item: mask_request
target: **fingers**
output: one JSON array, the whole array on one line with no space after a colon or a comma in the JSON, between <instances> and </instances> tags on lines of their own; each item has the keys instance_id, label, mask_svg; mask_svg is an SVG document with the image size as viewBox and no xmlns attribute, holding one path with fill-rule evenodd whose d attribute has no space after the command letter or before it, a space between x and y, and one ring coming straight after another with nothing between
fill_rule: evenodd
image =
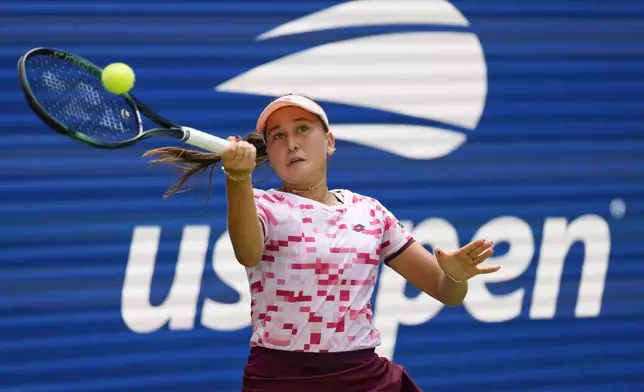
<instances>
[{"instance_id":1,"label":"fingers","mask_svg":"<svg viewBox=\"0 0 644 392\"><path fill-rule=\"evenodd\" d=\"M477 256L472 259L472 264L476 266L482 263L490 257L494 253L494 249L492 248L488 248L488 249L484 251Z\"/></svg>"},{"instance_id":2,"label":"fingers","mask_svg":"<svg viewBox=\"0 0 644 392\"><path fill-rule=\"evenodd\" d=\"M486 243L486 245L482 246L481 249L487 248L471 260L473 260L473 265L477 266L487 260L491 256L493 255L494 251L492 247L492 241ZM488 274L493 273L497 271L502 267L499 266L492 266L494 267L476 268L476 274Z\"/></svg>"},{"instance_id":3,"label":"fingers","mask_svg":"<svg viewBox=\"0 0 644 392\"><path fill-rule=\"evenodd\" d=\"M255 146L249 143L247 143L249 147L250 152L248 156L248 159L253 162L253 165L255 165L257 151Z\"/></svg>"},{"instance_id":4,"label":"fingers","mask_svg":"<svg viewBox=\"0 0 644 392\"><path fill-rule=\"evenodd\" d=\"M459 252L469 255L472 251L481 246L484 244L485 240L482 239L480 240L473 241L468 244L460 249Z\"/></svg>"},{"instance_id":5,"label":"fingers","mask_svg":"<svg viewBox=\"0 0 644 392\"><path fill-rule=\"evenodd\" d=\"M254 162L256 155L256 148L251 144L245 141L240 141L236 144L238 144L237 153L236 157L241 161L245 161L245 163Z\"/></svg>"},{"instance_id":6,"label":"fingers","mask_svg":"<svg viewBox=\"0 0 644 392\"><path fill-rule=\"evenodd\" d=\"M236 137L229 137L226 139L229 143L226 149L222 154L222 159L224 159L227 157L234 157L237 153L238 146L237 139Z\"/></svg>"},{"instance_id":7,"label":"fingers","mask_svg":"<svg viewBox=\"0 0 644 392\"><path fill-rule=\"evenodd\" d=\"M256 153L256 147L238 137L230 137L226 139L229 141L229 146L222 154L222 163L226 170L237 173L247 173L253 171L255 167Z\"/></svg>"},{"instance_id":8,"label":"fingers","mask_svg":"<svg viewBox=\"0 0 644 392\"><path fill-rule=\"evenodd\" d=\"M242 161L247 153L248 153L247 148L241 143L245 143L243 142L238 142L237 144L237 148L235 156L236 161L237 160Z\"/></svg>"},{"instance_id":9,"label":"fingers","mask_svg":"<svg viewBox=\"0 0 644 392\"><path fill-rule=\"evenodd\" d=\"M473 259L475 259L492 247L494 241L490 241L482 240L484 242L479 246L475 247L473 250L468 253L468 256Z\"/></svg>"},{"instance_id":10,"label":"fingers","mask_svg":"<svg viewBox=\"0 0 644 392\"><path fill-rule=\"evenodd\" d=\"M490 267L477 269L477 274L488 274L493 273L497 271L502 267L498 266L493 266L495 267Z\"/></svg>"}]
</instances>

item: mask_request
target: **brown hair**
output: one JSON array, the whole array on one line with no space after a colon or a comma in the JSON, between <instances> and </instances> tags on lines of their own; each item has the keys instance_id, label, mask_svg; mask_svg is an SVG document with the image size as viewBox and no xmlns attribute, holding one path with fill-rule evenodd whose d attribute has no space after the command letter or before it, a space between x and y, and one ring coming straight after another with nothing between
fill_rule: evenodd
<instances>
[{"instance_id":1,"label":"brown hair","mask_svg":"<svg viewBox=\"0 0 644 392\"><path fill-rule=\"evenodd\" d=\"M210 168L209 189L212 183L212 173L217 163L221 161L221 155L216 153L191 150L173 147L165 147L147 151L142 157L160 156L150 162L151 164L164 163L176 168L180 171L178 178L170 188L163 194L163 198L168 198L173 196L174 194L183 192L187 190L182 188L193 175L203 172ZM258 166L268 161L267 148L261 133L256 130L246 135L243 139L256 147L256 165ZM314 114L320 122L325 132L329 132L329 129L320 116ZM299 94L309 99L308 96Z\"/></svg>"},{"instance_id":2,"label":"brown hair","mask_svg":"<svg viewBox=\"0 0 644 392\"><path fill-rule=\"evenodd\" d=\"M164 147L151 150L144 153L143 157L149 157L158 156L149 162L152 164L163 163L178 169L179 173L178 178L170 188L163 194L163 198L169 198L175 194L186 191L188 189L182 189L189 179L196 174L204 172L210 168L210 174L209 189L212 182L212 175L214 168L221 160L221 155L213 152L205 152L173 147ZM256 150L256 164L260 165L266 162L268 158L266 147L261 134L257 132L251 132L242 139L255 146Z\"/></svg>"}]
</instances>

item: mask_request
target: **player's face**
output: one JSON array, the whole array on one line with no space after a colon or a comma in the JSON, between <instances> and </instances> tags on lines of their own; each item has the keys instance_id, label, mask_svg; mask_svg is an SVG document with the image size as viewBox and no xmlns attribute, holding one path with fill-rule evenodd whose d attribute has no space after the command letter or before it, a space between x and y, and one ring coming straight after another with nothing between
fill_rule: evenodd
<instances>
[{"instance_id":1,"label":"player's face","mask_svg":"<svg viewBox=\"0 0 644 392\"><path fill-rule=\"evenodd\" d=\"M333 144L333 137L330 132L326 132L320 119L315 115L299 107L289 106L278 109L266 120L266 136L268 155L271 165L280 178L287 184L308 186L319 181L321 175L326 174L326 162L329 151Z\"/></svg>"}]
</instances>

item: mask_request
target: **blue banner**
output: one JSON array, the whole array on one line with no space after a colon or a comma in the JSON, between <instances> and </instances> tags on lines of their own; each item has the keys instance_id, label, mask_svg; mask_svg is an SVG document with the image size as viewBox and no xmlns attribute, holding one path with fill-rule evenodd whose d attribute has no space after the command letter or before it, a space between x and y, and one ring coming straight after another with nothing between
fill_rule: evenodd
<instances>
[{"instance_id":1,"label":"blue banner","mask_svg":"<svg viewBox=\"0 0 644 392\"><path fill-rule=\"evenodd\" d=\"M223 137L250 133L262 108L274 97L288 92L309 94L325 108L338 144L329 171L329 185L376 197L428 248L455 249L478 237L495 240L497 252L490 262L503 267L498 273L472 278L464 305L449 308L421 293L386 266L382 268L373 302L375 321L383 341L377 352L406 367L417 384L427 391L642 391L644 387L644 223L644 1L577 1L568 0L516 1L435 0L291 1L12 1L0 4L0 272L0 391L238 391L250 344L250 294L244 269L236 262L227 233L223 176L216 169L209 201L208 173L189 191L165 201L161 196L173 179L171 169L149 166L142 154L153 147L181 144L156 139L122 150L97 150L52 132L29 110L18 84L16 64L23 52L40 45L73 52L103 67L113 62L127 62L136 72L135 94L156 111L172 120ZM279 184L269 168L260 168L255 186L264 189Z\"/></svg>"}]
</instances>

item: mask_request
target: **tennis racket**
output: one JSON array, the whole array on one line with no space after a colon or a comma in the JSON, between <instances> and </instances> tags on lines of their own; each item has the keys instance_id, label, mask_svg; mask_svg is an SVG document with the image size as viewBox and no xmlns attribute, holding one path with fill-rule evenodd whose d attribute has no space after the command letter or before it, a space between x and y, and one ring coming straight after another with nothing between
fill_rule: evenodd
<instances>
[{"instance_id":1,"label":"tennis racket","mask_svg":"<svg viewBox=\"0 0 644 392\"><path fill-rule=\"evenodd\" d=\"M45 124L59 133L94 147L111 149L128 147L150 137L163 137L176 139L211 152L222 153L229 144L226 140L195 129L177 124L155 113L130 93L119 95L112 94L103 87L101 79L102 69L85 59L68 52L46 48L35 48L30 50L19 59L18 66L19 80L29 106ZM155 128L144 130L143 117L153 121Z\"/></svg>"}]
</instances>

